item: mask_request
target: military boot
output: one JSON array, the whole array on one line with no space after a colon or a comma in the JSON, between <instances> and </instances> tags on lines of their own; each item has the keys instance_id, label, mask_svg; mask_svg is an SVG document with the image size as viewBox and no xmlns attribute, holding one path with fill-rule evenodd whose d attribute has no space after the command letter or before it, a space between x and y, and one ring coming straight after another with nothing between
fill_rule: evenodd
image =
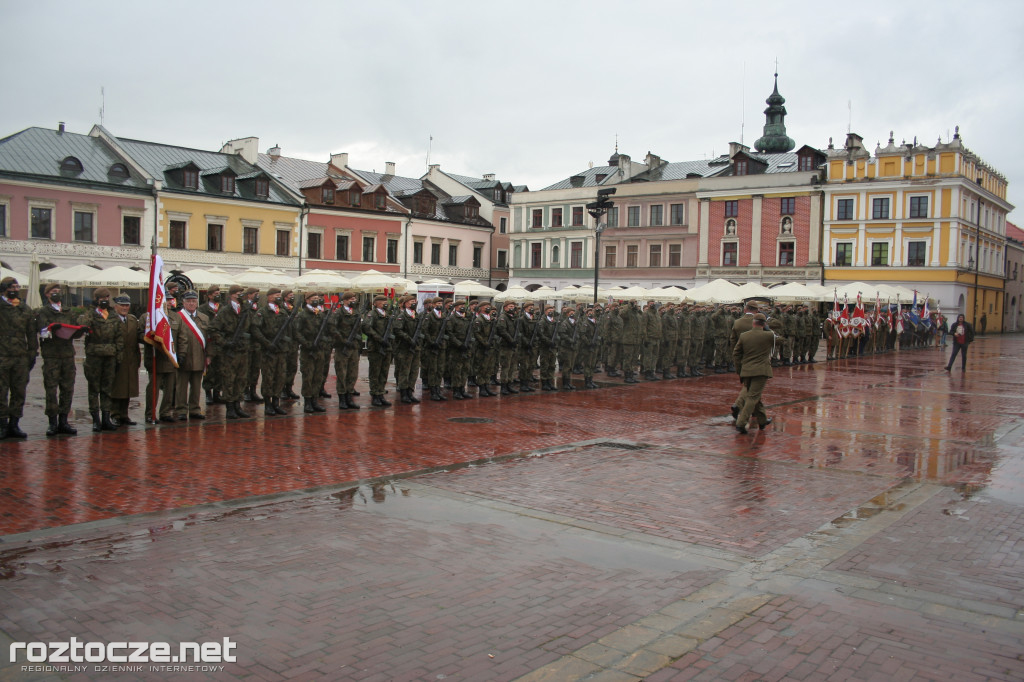
<instances>
[{"instance_id":1,"label":"military boot","mask_svg":"<svg viewBox=\"0 0 1024 682\"><path fill-rule=\"evenodd\" d=\"M353 394L349 393L345 394L346 402L348 409L358 410L361 407L355 403L353 399Z\"/></svg>"},{"instance_id":2,"label":"military boot","mask_svg":"<svg viewBox=\"0 0 1024 682\"><path fill-rule=\"evenodd\" d=\"M394 404L383 395L379 395L381 396L378 396L381 406L386 407L390 407Z\"/></svg>"},{"instance_id":3,"label":"military boot","mask_svg":"<svg viewBox=\"0 0 1024 682\"><path fill-rule=\"evenodd\" d=\"M530 386L528 381L521 381L519 388L520 392L533 392L536 390Z\"/></svg>"},{"instance_id":4,"label":"military boot","mask_svg":"<svg viewBox=\"0 0 1024 682\"><path fill-rule=\"evenodd\" d=\"M409 388L411 389L407 389L407 396L412 404L420 404L421 401L414 394L415 389Z\"/></svg>"},{"instance_id":5,"label":"military boot","mask_svg":"<svg viewBox=\"0 0 1024 682\"><path fill-rule=\"evenodd\" d=\"M7 431L8 419L5 417L0 418L0 439L7 438L6 431Z\"/></svg>"},{"instance_id":6,"label":"military boot","mask_svg":"<svg viewBox=\"0 0 1024 682\"><path fill-rule=\"evenodd\" d=\"M338 407L343 410L348 408L346 398L346 394L339 393Z\"/></svg>"},{"instance_id":7,"label":"military boot","mask_svg":"<svg viewBox=\"0 0 1024 682\"><path fill-rule=\"evenodd\" d=\"M501 385L500 395L512 395L512 391L510 385L506 383L502 384Z\"/></svg>"},{"instance_id":8,"label":"military boot","mask_svg":"<svg viewBox=\"0 0 1024 682\"><path fill-rule=\"evenodd\" d=\"M400 389L399 392L400 397L400 401L404 404L412 404L412 400L411 395L409 391L405 389Z\"/></svg>"},{"instance_id":9,"label":"military boot","mask_svg":"<svg viewBox=\"0 0 1024 682\"><path fill-rule=\"evenodd\" d=\"M430 387L430 399L433 401L440 401L445 399L440 395L440 390L436 387Z\"/></svg>"},{"instance_id":10,"label":"military boot","mask_svg":"<svg viewBox=\"0 0 1024 682\"><path fill-rule=\"evenodd\" d=\"M304 400L304 407L303 411L306 413L314 413L315 411L312 405L312 398L306 397Z\"/></svg>"},{"instance_id":11,"label":"military boot","mask_svg":"<svg viewBox=\"0 0 1024 682\"><path fill-rule=\"evenodd\" d=\"M630 370L626 370L625 373L624 383L631 384L635 384L639 381L634 377L634 373Z\"/></svg>"},{"instance_id":12,"label":"military boot","mask_svg":"<svg viewBox=\"0 0 1024 682\"><path fill-rule=\"evenodd\" d=\"M276 397L273 400L273 404L274 410L276 415L286 415L289 413L282 408L280 402L280 398Z\"/></svg>"},{"instance_id":13,"label":"military boot","mask_svg":"<svg viewBox=\"0 0 1024 682\"><path fill-rule=\"evenodd\" d=\"M27 438L27 434L19 428L19 418L8 418L8 422L4 434L4 438L15 438L22 439Z\"/></svg>"},{"instance_id":14,"label":"military boot","mask_svg":"<svg viewBox=\"0 0 1024 682\"><path fill-rule=\"evenodd\" d=\"M584 389L595 389L599 388L597 384L591 379L593 378L589 378L585 380Z\"/></svg>"},{"instance_id":15,"label":"military boot","mask_svg":"<svg viewBox=\"0 0 1024 682\"><path fill-rule=\"evenodd\" d=\"M68 423L68 413L64 413L59 415L58 416L58 432L67 435L77 435L77 430Z\"/></svg>"},{"instance_id":16,"label":"military boot","mask_svg":"<svg viewBox=\"0 0 1024 682\"><path fill-rule=\"evenodd\" d=\"M103 430L102 423L100 419L100 411L91 411L91 415L93 422L93 432L100 432Z\"/></svg>"},{"instance_id":17,"label":"military boot","mask_svg":"<svg viewBox=\"0 0 1024 682\"><path fill-rule=\"evenodd\" d=\"M241 406L240 402L233 402L234 406L235 412L238 418L248 418L252 416L251 414L244 411Z\"/></svg>"},{"instance_id":18,"label":"military boot","mask_svg":"<svg viewBox=\"0 0 1024 682\"><path fill-rule=\"evenodd\" d=\"M119 427L114 423L112 422L109 411L102 411L101 418L101 425L103 430L115 430Z\"/></svg>"},{"instance_id":19,"label":"military boot","mask_svg":"<svg viewBox=\"0 0 1024 682\"><path fill-rule=\"evenodd\" d=\"M323 388L321 388L321 389L318 396L316 397L328 399L332 397L333 396L329 393Z\"/></svg>"},{"instance_id":20,"label":"military boot","mask_svg":"<svg viewBox=\"0 0 1024 682\"><path fill-rule=\"evenodd\" d=\"M53 415L48 415L48 419L49 425L45 435L49 436L53 436L59 434L60 430L58 424L58 418L56 414L51 414Z\"/></svg>"},{"instance_id":21,"label":"military boot","mask_svg":"<svg viewBox=\"0 0 1024 682\"><path fill-rule=\"evenodd\" d=\"M268 398L264 403L264 416L276 416L276 413L273 407L272 400Z\"/></svg>"},{"instance_id":22,"label":"military boot","mask_svg":"<svg viewBox=\"0 0 1024 682\"><path fill-rule=\"evenodd\" d=\"M326 412L326 408L319 404L317 397L313 397L311 400L314 412L321 413Z\"/></svg>"}]
</instances>

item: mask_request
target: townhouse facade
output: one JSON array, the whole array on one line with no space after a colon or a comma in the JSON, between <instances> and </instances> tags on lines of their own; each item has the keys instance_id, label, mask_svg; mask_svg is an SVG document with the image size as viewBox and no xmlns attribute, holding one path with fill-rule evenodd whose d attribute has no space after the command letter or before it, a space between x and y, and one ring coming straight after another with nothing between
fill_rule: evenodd
<instances>
[{"instance_id":1,"label":"townhouse facade","mask_svg":"<svg viewBox=\"0 0 1024 682\"><path fill-rule=\"evenodd\" d=\"M1018 332L1024 330L1024 282L1024 231L1011 222L1007 221L1006 226L1006 260L1004 272L1003 315L1002 329L1007 332Z\"/></svg>"},{"instance_id":2,"label":"townhouse facade","mask_svg":"<svg viewBox=\"0 0 1024 682\"><path fill-rule=\"evenodd\" d=\"M964 146L958 128L950 141L930 147L917 142L896 144L891 132L886 146L877 145L872 155L858 134L848 133L843 149L828 145L827 180L824 186L825 219L823 229L825 285L858 281L902 285L933 297L945 312L964 313L970 322L987 315L989 329L998 330L1003 319L1006 248L1006 216L1014 207L1006 201L1007 179Z\"/></svg>"}]
</instances>

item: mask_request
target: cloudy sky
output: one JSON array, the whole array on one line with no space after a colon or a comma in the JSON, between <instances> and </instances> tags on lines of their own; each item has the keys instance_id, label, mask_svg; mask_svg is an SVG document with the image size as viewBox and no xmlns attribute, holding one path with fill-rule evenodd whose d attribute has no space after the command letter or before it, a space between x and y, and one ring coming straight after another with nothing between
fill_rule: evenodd
<instances>
[{"instance_id":1,"label":"cloudy sky","mask_svg":"<svg viewBox=\"0 0 1024 682\"><path fill-rule=\"evenodd\" d=\"M723 154L731 140L751 143L760 136L777 57L780 90L786 99L788 132L798 143L824 148L832 136L840 146L850 125L872 148L893 130L896 139L933 144L959 126L966 145L1010 180L1010 202L1024 207L1024 39L1024 2L1015 0L854 2L523 0L511 3L454 0L385 2L228 0L192 2L0 0L5 37L0 46L4 106L0 110L0 135L65 121L70 131L85 133L100 119L101 87L105 92L104 123L115 135L208 149L236 137L259 136L261 152L278 143L285 155L326 161L330 152L348 152L354 168L383 171L385 161L397 162L399 175L420 176L429 160L451 172L472 175L494 172L501 179L539 189L589 166L605 164L618 136L620 151L640 161L649 150L672 162Z\"/></svg>"}]
</instances>

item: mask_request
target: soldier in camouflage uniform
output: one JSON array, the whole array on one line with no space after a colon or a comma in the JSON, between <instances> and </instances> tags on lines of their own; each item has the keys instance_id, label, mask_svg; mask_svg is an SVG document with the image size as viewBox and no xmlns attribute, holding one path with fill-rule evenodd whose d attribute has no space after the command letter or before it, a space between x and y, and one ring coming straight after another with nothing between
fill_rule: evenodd
<instances>
[{"instance_id":1,"label":"soldier in camouflage uniform","mask_svg":"<svg viewBox=\"0 0 1024 682\"><path fill-rule=\"evenodd\" d=\"M466 392L466 383L470 369L470 357L472 353L473 335L473 321L467 312L465 300L459 299L454 302L453 310L446 329L447 354L451 373L452 393L454 399L459 400L468 399L474 397Z\"/></svg>"},{"instance_id":2,"label":"soldier in camouflage uniform","mask_svg":"<svg viewBox=\"0 0 1024 682\"><path fill-rule=\"evenodd\" d=\"M262 350L257 341L251 337L252 325L258 324L257 315L251 315L252 319L249 331L250 337L244 345L240 345L239 350L245 351L247 357L246 378L243 394L243 401L262 403L263 399L259 394L257 389L260 377L262 362ZM249 286L240 300L251 308L252 313L259 313L259 289Z\"/></svg>"},{"instance_id":3,"label":"soldier in camouflage uniform","mask_svg":"<svg viewBox=\"0 0 1024 682\"><path fill-rule=\"evenodd\" d=\"M413 395L421 364L421 350L423 342L423 328L429 309L425 309L422 314L417 314L416 309L417 297L407 296L400 300L400 311L393 327L395 342L394 362L395 366L395 378L401 402L405 404L416 404L422 402Z\"/></svg>"},{"instance_id":4,"label":"soldier in camouflage uniform","mask_svg":"<svg viewBox=\"0 0 1024 682\"><path fill-rule=\"evenodd\" d=\"M369 368L369 373L368 377L373 406L389 407L393 404L385 398L386 386L392 359L392 338L385 338L390 317L385 309L389 298L379 295L374 298L372 307L363 318L362 328L367 337L367 348Z\"/></svg>"},{"instance_id":5,"label":"soldier in camouflage uniform","mask_svg":"<svg viewBox=\"0 0 1024 682\"><path fill-rule=\"evenodd\" d=\"M621 342L622 356L622 370L624 374L624 383L637 383L634 373L636 368L643 337L643 318L635 302L631 301L619 307L619 315L622 322Z\"/></svg>"},{"instance_id":6,"label":"soldier in camouflage uniform","mask_svg":"<svg viewBox=\"0 0 1024 682\"><path fill-rule=\"evenodd\" d=\"M616 377L621 376L622 350L623 319L619 314L619 302L611 302L603 316L604 328L602 332L604 339L604 347L605 351L604 362L606 374L610 377Z\"/></svg>"},{"instance_id":7,"label":"soldier in camouflage uniform","mask_svg":"<svg viewBox=\"0 0 1024 682\"><path fill-rule=\"evenodd\" d=\"M423 315L425 316L421 357L421 362L423 377L423 385L429 390L431 401L444 401L448 399L443 395L443 370L446 365L446 359L448 319L441 296L425 299Z\"/></svg>"},{"instance_id":8,"label":"soldier in camouflage uniform","mask_svg":"<svg viewBox=\"0 0 1024 682\"><path fill-rule=\"evenodd\" d=\"M300 369L302 376L301 394L304 401L304 412L309 413L325 412L326 408L318 402L326 378L323 374L324 364L323 356L330 353L334 343L333 334L329 310L324 307L324 300L321 292L309 291L304 294L305 305L300 311L294 323L295 329L294 334L300 344Z\"/></svg>"},{"instance_id":9,"label":"soldier in camouflage uniform","mask_svg":"<svg viewBox=\"0 0 1024 682\"><path fill-rule=\"evenodd\" d=\"M599 386L593 381L601 339L599 325L593 308L587 308L578 323L579 327L579 337L577 346L579 358L577 362L583 367L584 389L595 389Z\"/></svg>"},{"instance_id":10,"label":"soldier in camouflage uniform","mask_svg":"<svg viewBox=\"0 0 1024 682\"><path fill-rule=\"evenodd\" d=\"M338 393L340 409L361 409L354 401L355 385L357 379L362 335L361 330L362 322L356 306L358 297L354 291L345 291L342 295L340 305L332 319L334 344L334 363L336 378L336 389Z\"/></svg>"},{"instance_id":11,"label":"soldier in camouflage uniform","mask_svg":"<svg viewBox=\"0 0 1024 682\"><path fill-rule=\"evenodd\" d=\"M294 333L289 335L288 341L282 347L282 353L285 363L283 386L280 396L283 399L297 399L301 396L293 392L294 381L298 371L299 343ZM291 290L283 290L282 295L282 300L285 311L289 315L293 314L296 304L296 293Z\"/></svg>"},{"instance_id":12,"label":"soldier in camouflage uniform","mask_svg":"<svg viewBox=\"0 0 1024 682\"><path fill-rule=\"evenodd\" d=\"M110 291L102 287L94 290L93 297L94 307L80 317L79 324L91 329L85 339L85 350L84 373L88 383L88 397L90 413L93 420L93 431L116 430L117 425L112 422L110 416L112 407L111 394L118 360L123 350L122 323L117 315L110 310Z\"/></svg>"},{"instance_id":13,"label":"soldier in camouflage uniform","mask_svg":"<svg viewBox=\"0 0 1024 682\"><path fill-rule=\"evenodd\" d=\"M246 301L239 300L244 289L238 285L232 285L229 290L228 300L221 304L218 312L210 328L211 343L216 346L221 362L221 377L224 401L227 405L226 414L227 419L246 418L252 416L241 408L241 403L248 378L248 362L247 351L253 314Z\"/></svg>"},{"instance_id":14,"label":"soldier in camouflage uniform","mask_svg":"<svg viewBox=\"0 0 1024 682\"><path fill-rule=\"evenodd\" d=\"M43 380L45 396L45 412L50 423L45 435L52 436L59 434L75 435L77 431L68 422L76 376L74 343L71 338L61 338L55 334L61 325L75 325L70 312L62 306L62 289L59 284L51 283L44 288L44 303L36 312L36 324L40 337L40 353L43 359Z\"/></svg>"},{"instance_id":15,"label":"soldier in camouflage uniform","mask_svg":"<svg viewBox=\"0 0 1024 682\"><path fill-rule=\"evenodd\" d=\"M707 335L707 321L706 308L702 306L698 306L693 309L692 318L691 347L689 361L691 376L696 377L705 375L701 371L703 364L705 339Z\"/></svg>"},{"instance_id":16,"label":"soldier in camouflage uniform","mask_svg":"<svg viewBox=\"0 0 1024 682\"><path fill-rule=\"evenodd\" d=\"M5 277L0 282L0 434L4 438L27 438L26 434L19 428L19 421L23 414L26 390L31 370L35 365L38 348L38 341L35 314L22 303L20 296L20 285L14 277Z\"/></svg>"},{"instance_id":17,"label":"soldier in camouflage uniform","mask_svg":"<svg viewBox=\"0 0 1024 682\"><path fill-rule=\"evenodd\" d=\"M688 304L683 303L679 308L676 316L677 322L677 377L681 378L693 376L687 369L690 349L692 329L692 318Z\"/></svg>"},{"instance_id":18,"label":"soldier in camouflage uniform","mask_svg":"<svg viewBox=\"0 0 1024 682\"><path fill-rule=\"evenodd\" d=\"M222 403L220 371L220 361L217 346L207 343L207 355L209 362L203 383L207 404ZM211 285L206 292L206 301L198 308L198 313L203 319L205 328L209 329L219 308L221 294L219 285Z\"/></svg>"},{"instance_id":19,"label":"soldier in camouflage uniform","mask_svg":"<svg viewBox=\"0 0 1024 682\"><path fill-rule=\"evenodd\" d=\"M580 325L576 317L576 311L573 307L566 311L565 318L559 322L557 340L559 370L561 374L561 387L562 391L576 390L571 381L571 370L576 360L578 345L580 341Z\"/></svg>"},{"instance_id":20,"label":"soldier in camouflage uniform","mask_svg":"<svg viewBox=\"0 0 1024 682\"><path fill-rule=\"evenodd\" d=\"M673 304L669 303L660 310L662 330L661 342L659 352L659 363L658 367L663 379L673 379L678 377L671 371L676 363L676 355L678 351L678 320L675 313Z\"/></svg>"},{"instance_id":21,"label":"soldier in camouflage uniform","mask_svg":"<svg viewBox=\"0 0 1024 682\"><path fill-rule=\"evenodd\" d=\"M547 391L553 391L558 389L554 386L554 377L557 347L557 332L559 321L553 305L546 305L544 313L538 321L537 338L539 353L539 360L541 389Z\"/></svg>"},{"instance_id":22,"label":"soldier in camouflage uniform","mask_svg":"<svg viewBox=\"0 0 1024 682\"><path fill-rule=\"evenodd\" d=\"M514 377L518 375L517 359L521 321L514 301L508 301L503 304L502 312L496 321L496 351L500 375L501 395L518 394L519 390L512 385Z\"/></svg>"},{"instance_id":23,"label":"soldier in camouflage uniform","mask_svg":"<svg viewBox=\"0 0 1024 682\"><path fill-rule=\"evenodd\" d=\"M476 378L480 397L490 397L498 394L490 390L489 379L496 370L497 356L496 311L485 301L478 306L478 314L474 321L473 331L475 354L473 372Z\"/></svg>"},{"instance_id":24,"label":"soldier in camouflage uniform","mask_svg":"<svg viewBox=\"0 0 1024 682\"><path fill-rule=\"evenodd\" d=\"M528 301L523 303L522 317L520 335L520 342L516 361L518 366L519 388L521 392L532 392L536 390L530 385L534 380L533 371L537 364L539 352L538 338L539 334L539 316L532 302Z\"/></svg>"},{"instance_id":25,"label":"soldier in camouflage uniform","mask_svg":"<svg viewBox=\"0 0 1024 682\"><path fill-rule=\"evenodd\" d=\"M265 417L288 414L280 405L280 395L284 385L286 363L284 351L290 341L290 334L294 332L294 320L281 302L282 292L278 287L271 287L268 291L265 305L259 309L251 327L252 336L260 348L262 381Z\"/></svg>"}]
</instances>

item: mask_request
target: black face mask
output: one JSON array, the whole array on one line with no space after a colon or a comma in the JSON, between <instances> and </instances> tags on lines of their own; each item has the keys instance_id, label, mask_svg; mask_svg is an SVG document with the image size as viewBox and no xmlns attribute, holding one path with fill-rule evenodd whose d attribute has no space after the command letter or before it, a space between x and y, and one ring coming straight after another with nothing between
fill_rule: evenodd
<instances>
[{"instance_id":1,"label":"black face mask","mask_svg":"<svg viewBox=\"0 0 1024 682\"><path fill-rule=\"evenodd\" d=\"M54 293L56 294L51 294L49 298L52 302L57 303L61 302L62 298L62 295L58 293Z\"/></svg>"},{"instance_id":2,"label":"black face mask","mask_svg":"<svg viewBox=\"0 0 1024 682\"><path fill-rule=\"evenodd\" d=\"M109 301L107 300L103 300L98 302L98 307L101 309L105 310L109 308Z\"/></svg>"},{"instance_id":3,"label":"black face mask","mask_svg":"<svg viewBox=\"0 0 1024 682\"><path fill-rule=\"evenodd\" d=\"M18 300L20 297L20 291L16 290L9 290L6 294L6 298L13 300Z\"/></svg>"}]
</instances>

